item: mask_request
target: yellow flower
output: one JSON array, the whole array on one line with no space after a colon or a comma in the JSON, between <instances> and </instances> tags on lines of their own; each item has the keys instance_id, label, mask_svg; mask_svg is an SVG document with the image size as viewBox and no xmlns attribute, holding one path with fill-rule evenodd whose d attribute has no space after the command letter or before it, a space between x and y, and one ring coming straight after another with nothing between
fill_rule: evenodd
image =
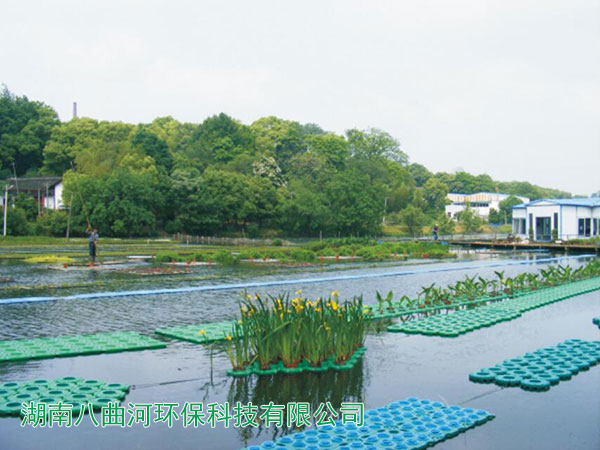
<instances>
[{"instance_id":1,"label":"yellow flower","mask_svg":"<svg viewBox=\"0 0 600 450\"><path fill-rule=\"evenodd\" d=\"M206 331L204 330L200 330L199 329L198 334L204 336L206 335Z\"/></svg>"},{"instance_id":2,"label":"yellow flower","mask_svg":"<svg viewBox=\"0 0 600 450\"><path fill-rule=\"evenodd\" d=\"M313 305L312 301L307 301L306 304L307 307L313 307Z\"/></svg>"},{"instance_id":3,"label":"yellow flower","mask_svg":"<svg viewBox=\"0 0 600 450\"><path fill-rule=\"evenodd\" d=\"M228 335L224 338L228 341L231 341L232 339L233 338L229 335Z\"/></svg>"},{"instance_id":4,"label":"yellow flower","mask_svg":"<svg viewBox=\"0 0 600 450\"><path fill-rule=\"evenodd\" d=\"M294 293L297 295L302 295L302 291L303 290L299 289Z\"/></svg>"},{"instance_id":5,"label":"yellow flower","mask_svg":"<svg viewBox=\"0 0 600 450\"><path fill-rule=\"evenodd\" d=\"M330 306L333 311L337 311L338 309L338 304L334 301L333 300L330 304Z\"/></svg>"},{"instance_id":6,"label":"yellow flower","mask_svg":"<svg viewBox=\"0 0 600 450\"><path fill-rule=\"evenodd\" d=\"M251 300L252 298L250 294L247 294L245 298L247 299L245 300Z\"/></svg>"},{"instance_id":7,"label":"yellow flower","mask_svg":"<svg viewBox=\"0 0 600 450\"><path fill-rule=\"evenodd\" d=\"M283 313L280 313L280 319L283 320Z\"/></svg>"},{"instance_id":8,"label":"yellow flower","mask_svg":"<svg viewBox=\"0 0 600 450\"><path fill-rule=\"evenodd\" d=\"M331 294L331 298L332 297L336 298L339 297L339 293L337 291L333 291Z\"/></svg>"},{"instance_id":9,"label":"yellow flower","mask_svg":"<svg viewBox=\"0 0 600 450\"><path fill-rule=\"evenodd\" d=\"M242 320L238 320L237 323L240 325L243 323Z\"/></svg>"}]
</instances>

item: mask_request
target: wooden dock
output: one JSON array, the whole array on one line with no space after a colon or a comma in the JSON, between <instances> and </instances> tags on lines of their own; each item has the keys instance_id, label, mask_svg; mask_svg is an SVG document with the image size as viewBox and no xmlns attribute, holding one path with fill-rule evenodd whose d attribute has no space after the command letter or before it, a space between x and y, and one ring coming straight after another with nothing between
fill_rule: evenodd
<instances>
[{"instance_id":1,"label":"wooden dock","mask_svg":"<svg viewBox=\"0 0 600 450\"><path fill-rule=\"evenodd\" d=\"M590 244L571 244L567 242L558 243L548 242L527 242L529 243L489 240L447 240L451 245L459 245L468 247L487 248L493 248L513 250L537 250L560 251L567 253L591 253L600 254L600 245Z\"/></svg>"}]
</instances>

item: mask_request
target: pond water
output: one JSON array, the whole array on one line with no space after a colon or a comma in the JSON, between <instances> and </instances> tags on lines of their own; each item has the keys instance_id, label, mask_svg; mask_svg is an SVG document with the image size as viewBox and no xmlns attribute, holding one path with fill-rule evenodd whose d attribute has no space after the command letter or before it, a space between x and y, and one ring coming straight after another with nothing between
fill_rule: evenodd
<instances>
[{"instance_id":1,"label":"pond water","mask_svg":"<svg viewBox=\"0 0 600 450\"><path fill-rule=\"evenodd\" d=\"M125 401L134 403L155 402L251 402L258 404L309 401L315 406L329 400L337 408L342 401L362 401L366 408L376 408L393 401L413 396L490 411L498 416L493 421L439 444L435 448L454 449L600 449L600 369L598 365L543 393L532 393L517 389L470 383L468 374L511 357L572 338L599 340L600 332L590 321L600 314L600 292L596 291L526 313L521 318L452 339L386 333L369 335L366 341L367 351L362 361L348 372L253 378L235 380L225 376L230 364L221 345L212 348L170 340L167 349L0 364L0 381L13 381L56 378L70 375L130 384L134 387ZM119 330L135 330L150 336L155 328L229 319L236 317L238 295L237 291L209 291L180 294L124 297L92 300L59 300L51 302L0 306L0 339L18 339ZM281 279L304 279L312 277L422 269L456 268L476 264L478 268L444 272L422 273L393 277L334 281L323 283L259 288L260 293L274 293L301 288L305 296L327 295L336 289L342 298L363 294L367 303L373 303L375 291L414 295L423 285L452 283L466 274L493 278L493 270L505 270L508 275L536 270L548 264L534 262L549 255L520 253L517 258L531 259L532 265L515 265L498 268L487 267L491 259L510 262L516 255L499 253L470 255L468 260L431 262L399 266L358 264L340 267L288 269L201 268L196 274L210 273L214 278L194 281L197 285ZM17 418L0 418L0 448L14 449L79 448L86 446L103 449L126 448L231 449L265 441L287 432L273 428L243 429L216 427L184 428L180 421L170 428L163 424L120 429L112 427L95 428L87 416L78 428L22 428ZM45 273L30 275L31 267L12 264L2 266L0 276L8 274L23 284L29 275L49 284L48 278L58 275ZM78 272L68 282L103 280L115 274ZM145 279L142 284L147 288L183 285L183 280ZM570 259L569 264L578 265L578 261Z\"/></svg>"}]
</instances>

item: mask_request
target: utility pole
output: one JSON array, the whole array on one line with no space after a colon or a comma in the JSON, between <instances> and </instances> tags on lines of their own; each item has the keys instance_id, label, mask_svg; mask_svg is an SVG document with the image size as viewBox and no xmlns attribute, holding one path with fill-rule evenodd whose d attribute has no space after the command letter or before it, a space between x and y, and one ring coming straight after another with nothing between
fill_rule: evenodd
<instances>
[{"instance_id":1,"label":"utility pole","mask_svg":"<svg viewBox=\"0 0 600 450\"><path fill-rule=\"evenodd\" d=\"M8 192L9 186L7 183L5 186L4 200L3 215L3 236L7 236L7 220L8 200Z\"/></svg>"}]
</instances>

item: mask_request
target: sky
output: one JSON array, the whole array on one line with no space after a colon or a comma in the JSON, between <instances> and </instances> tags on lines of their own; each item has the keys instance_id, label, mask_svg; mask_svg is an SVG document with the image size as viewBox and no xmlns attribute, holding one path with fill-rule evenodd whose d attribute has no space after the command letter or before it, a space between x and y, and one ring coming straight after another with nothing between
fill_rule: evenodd
<instances>
[{"instance_id":1,"label":"sky","mask_svg":"<svg viewBox=\"0 0 600 450\"><path fill-rule=\"evenodd\" d=\"M347 128L381 128L396 137L409 158L435 172L462 169L475 174L486 173L501 181L519 180L586 195L600 190L600 2L596 0L384 0L160 1L55 1L0 0L0 81L14 93L52 105L63 121L72 118L72 102L77 101L80 116L142 124L164 115L195 124L222 111L248 125L258 118L272 115L305 123L317 123L324 129L342 134Z\"/></svg>"}]
</instances>

